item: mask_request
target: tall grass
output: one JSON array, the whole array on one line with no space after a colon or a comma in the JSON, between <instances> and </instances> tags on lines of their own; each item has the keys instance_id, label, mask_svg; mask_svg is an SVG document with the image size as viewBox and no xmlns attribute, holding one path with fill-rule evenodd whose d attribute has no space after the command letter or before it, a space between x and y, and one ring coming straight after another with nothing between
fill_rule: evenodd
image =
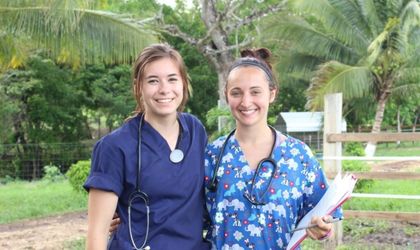
<instances>
[{"instance_id":1,"label":"tall grass","mask_svg":"<svg viewBox=\"0 0 420 250\"><path fill-rule=\"evenodd\" d=\"M67 180L56 182L52 182L43 180L45 181L23 182L24 181L15 182L11 182L4 185L0 185L0 224L28 218L34 218L63 213L77 211L85 210L87 206L87 195L82 193L78 193L73 190Z\"/></svg>"}]
</instances>

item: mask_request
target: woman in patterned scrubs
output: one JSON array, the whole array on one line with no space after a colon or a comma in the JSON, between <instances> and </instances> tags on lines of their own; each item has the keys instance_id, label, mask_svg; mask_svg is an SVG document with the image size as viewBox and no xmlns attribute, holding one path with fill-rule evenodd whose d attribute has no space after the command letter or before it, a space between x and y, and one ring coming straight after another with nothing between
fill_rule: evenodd
<instances>
[{"instance_id":1,"label":"woman in patterned scrubs","mask_svg":"<svg viewBox=\"0 0 420 250\"><path fill-rule=\"evenodd\" d=\"M241 53L242 57L236 61L229 70L225 92L226 100L236 121L236 130L229 136L222 136L207 146L205 162L206 202L210 217L209 229L206 238L211 241L213 249L286 249L291 236L291 230L295 228L300 219L316 205L326 191L327 181L323 171L308 146L299 140L283 134L270 128L267 122L269 105L275 100L278 89L270 64L268 60L271 54L266 48L256 50L246 50ZM330 238L332 234L332 224L323 223L332 216L313 217L311 221L319 226L307 230L307 234L314 239ZM263 158L272 157L278 168L273 175L274 166L266 161L257 172L258 164ZM216 187L212 190L211 185L214 174ZM218 169L216 170L216 162L222 150ZM340 211L336 211L335 216L341 216ZM222 149L223 144L227 139L226 146Z\"/></svg>"}]
</instances>

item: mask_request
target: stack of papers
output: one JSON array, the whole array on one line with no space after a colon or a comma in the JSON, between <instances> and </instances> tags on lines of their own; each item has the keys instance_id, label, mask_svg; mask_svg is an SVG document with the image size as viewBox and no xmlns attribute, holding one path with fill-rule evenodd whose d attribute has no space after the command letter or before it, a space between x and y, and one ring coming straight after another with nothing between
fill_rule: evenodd
<instances>
[{"instance_id":1,"label":"stack of papers","mask_svg":"<svg viewBox=\"0 0 420 250\"><path fill-rule=\"evenodd\" d=\"M342 177L340 172L338 173L333 182L329 187L326 192L316 206L301 219L297 226L297 228L310 226L312 217L317 216L321 217L325 215L329 215L333 213L335 209L343 204L347 200L350 198L357 180L352 174L347 174ZM295 231L292 236L287 247L287 250L291 249L292 250L296 248L306 237L306 230L302 230L298 231Z\"/></svg>"}]
</instances>

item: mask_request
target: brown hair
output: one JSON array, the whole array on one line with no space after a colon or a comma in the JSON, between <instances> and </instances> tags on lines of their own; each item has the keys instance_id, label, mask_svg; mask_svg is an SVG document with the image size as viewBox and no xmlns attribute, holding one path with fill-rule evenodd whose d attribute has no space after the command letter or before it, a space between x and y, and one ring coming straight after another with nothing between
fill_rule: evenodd
<instances>
[{"instance_id":1,"label":"brown hair","mask_svg":"<svg viewBox=\"0 0 420 250\"><path fill-rule=\"evenodd\" d=\"M133 117L145 111L144 106L142 99L142 82L141 80L144 74L144 71L147 65L153 62L163 58L169 58L175 62L179 67L180 74L183 84L183 98L181 103L177 110L182 112L188 99L188 90L189 82L187 73L185 65L180 53L167 44L154 44L145 48L138 56L134 64L133 69L133 73L132 77L133 81L133 93L136 100L136 107L134 112L133 110Z\"/></svg>"}]
</instances>

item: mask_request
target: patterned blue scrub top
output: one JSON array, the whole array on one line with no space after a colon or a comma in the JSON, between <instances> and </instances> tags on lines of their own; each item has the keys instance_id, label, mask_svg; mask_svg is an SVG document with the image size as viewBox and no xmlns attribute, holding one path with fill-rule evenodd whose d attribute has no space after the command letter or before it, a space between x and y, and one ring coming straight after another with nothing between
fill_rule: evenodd
<instances>
[{"instance_id":1,"label":"patterned blue scrub top","mask_svg":"<svg viewBox=\"0 0 420 250\"><path fill-rule=\"evenodd\" d=\"M251 196L256 196L259 201L263 201L266 205L254 205L244 197L244 193L250 193L252 180L255 171L250 169L243 153L234 135L228 140L217 174L218 183L216 192L212 192L208 189L208 185L212 178L218 156L222 146L227 136L222 136L207 146L205 160L206 202L211 222L206 238L212 242L212 249L286 249L291 236L290 231L295 228L300 219L316 205L326 191L328 185L324 172L307 145L297 139L287 136L281 144L278 139L283 135L277 131L276 143L272 156L278 168L270 186L269 183L273 169L272 164L264 163L254 181L254 186ZM341 216L341 211L336 211L334 217Z\"/></svg>"}]
</instances>

